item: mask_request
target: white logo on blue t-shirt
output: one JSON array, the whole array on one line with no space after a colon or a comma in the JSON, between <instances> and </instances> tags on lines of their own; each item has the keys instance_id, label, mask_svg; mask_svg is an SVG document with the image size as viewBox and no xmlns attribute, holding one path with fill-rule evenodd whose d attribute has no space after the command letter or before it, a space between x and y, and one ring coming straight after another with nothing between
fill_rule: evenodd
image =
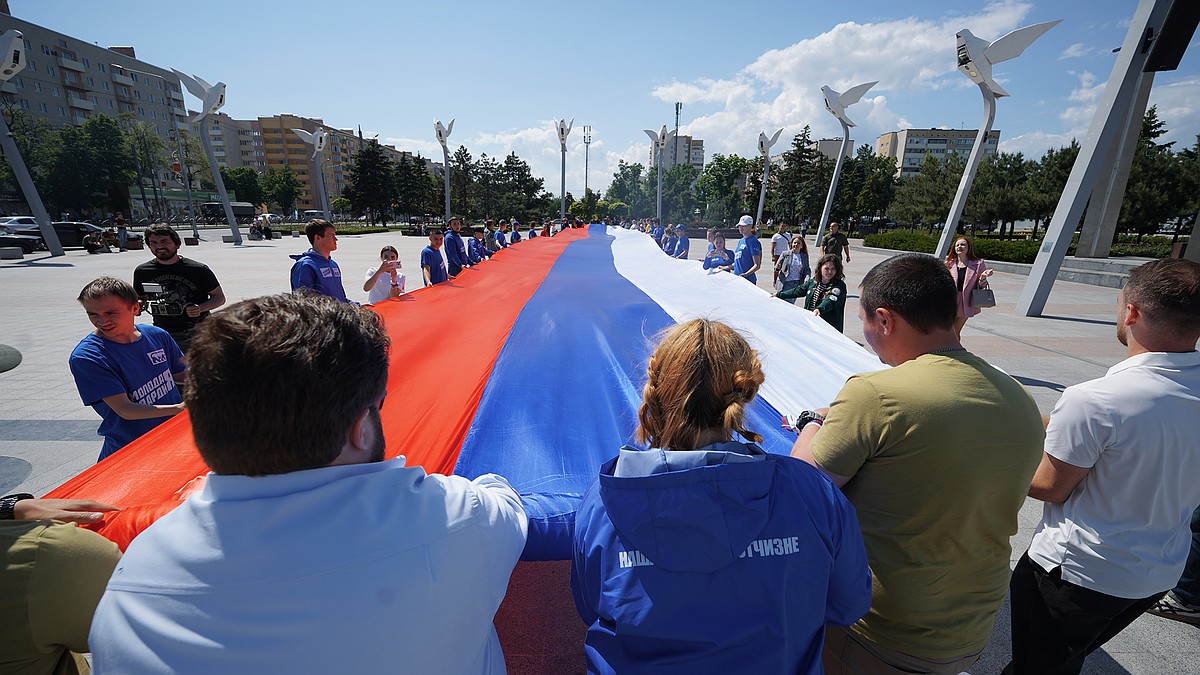
<instances>
[{"instance_id":1,"label":"white logo on blue t-shirt","mask_svg":"<svg viewBox=\"0 0 1200 675\"><path fill-rule=\"evenodd\" d=\"M167 356L164 349L160 349L148 353L147 355L152 365L160 365L167 362Z\"/></svg>"}]
</instances>

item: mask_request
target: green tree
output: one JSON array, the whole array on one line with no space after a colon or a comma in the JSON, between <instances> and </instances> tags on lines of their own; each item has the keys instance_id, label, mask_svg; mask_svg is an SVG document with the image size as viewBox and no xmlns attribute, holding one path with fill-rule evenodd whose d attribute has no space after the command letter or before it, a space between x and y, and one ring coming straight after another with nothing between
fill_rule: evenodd
<instances>
[{"instance_id":1,"label":"green tree","mask_svg":"<svg viewBox=\"0 0 1200 675\"><path fill-rule=\"evenodd\" d=\"M495 215L502 217L516 217L523 220L543 211L545 203L544 179L535 177L528 164L514 153L510 153L505 159L502 168L504 191L499 201Z\"/></svg>"},{"instance_id":2,"label":"green tree","mask_svg":"<svg viewBox=\"0 0 1200 675\"><path fill-rule=\"evenodd\" d=\"M990 232L994 224L1000 224L1000 239L1008 239L1017 221L1033 216L1034 209L1029 197L1031 189L1029 183L1034 170L1032 162L1026 162L1022 153L1001 153L986 157L981 163L964 208L964 216L971 224L973 233L977 223L987 224Z\"/></svg>"},{"instance_id":3,"label":"green tree","mask_svg":"<svg viewBox=\"0 0 1200 675\"><path fill-rule=\"evenodd\" d=\"M105 115L95 115L87 119L81 127L94 153L95 164L94 170L107 194L106 204L111 211L127 211L129 207L128 186L135 176L135 165L132 150L126 140L117 120Z\"/></svg>"},{"instance_id":4,"label":"green tree","mask_svg":"<svg viewBox=\"0 0 1200 675\"><path fill-rule=\"evenodd\" d=\"M1156 107L1152 105L1145 114L1118 222L1119 230L1137 234L1139 241L1144 235L1156 233L1163 224L1184 214L1191 198L1183 194L1180 171L1181 165L1171 150L1172 143L1158 144L1156 140L1166 133L1165 123L1158 118Z\"/></svg>"},{"instance_id":5,"label":"green tree","mask_svg":"<svg viewBox=\"0 0 1200 675\"><path fill-rule=\"evenodd\" d=\"M639 163L630 164L621 160L605 195L609 201L617 201L627 204L630 209L629 216L633 218L644 218L653 216L656 208L655 196L648 193L646 183L648 177L645 173L645 166Z\"/></svg>"},{"instance_id":6,"label":"green tree","mask_svg":"<svg viewBox=\"0 0 1200 675\"><path fill-rule=\"evenodd\" d=\"M963 159L952 153L942 160L932 155L927 155L919 173L915 176L902 178L896 190L894 200L888 209L889 215L899 223L903 223L913 227L924 224L930 232L936 223L943 222L948 214L964 165Z\"/></svg>"},{"instance_id":7,"label":"green tree","mask_svg":"<svg viewBox=\"0 0 1200 675\"><path fill-rule=\"evenodd\" d=\"M857 213L874 218L883 216L894 197L897 185L896 174L896 159L888 156L877 156L872 154L866 169L863 184L856 198Z\"/></svg>"},{"instance_id":8,"label":"green tree","mask_svg":"<svg viewBox=\"0 0 1200 675\"><path fill-rule=\"evenodd\" d=\"M0 101L0 112L4 117L23 160L40 194L46 195L48 191L47 175L58 141L56 132L47 120L29 114L14 105L14 99L5 95ZM19 189L7 157L0 153L0 183L14 190Z\"/></svg>"},{"instance_id":9,"label":"green tree","mask_svg":"<svg viewBox=\"0 0 1200 675\"><path fill-rule=\"evenodd\" d=\"M707 163L696 185L696 192L700 201L704 204L704 220L710 227L727 225L749 210L746 204L744 187L751 162L737 155L723 155L718 153Z\"/></svg>"},{"instance_id":10,"label":"green tree","mask_svg":"<svg viewBox=\"0 0 1200 675\"><path fill-rule=\"evenodd\" d=\"M695 185L700 175L700 171L695 167L689 164L678 164L665 170L663 181L663 217L670 223L684 223L691 222L694 218L693 212L698 202L695 190Z\"/></svg>"},{"instance_id":11,"label":"green tree","mask_svg":"<svg viewBox=\"0 0 1200 675\"><path fill-rule=\"evenodd\" d=\"M336 214L344 214L350 211L352 207L350 200L344 197L339 197L331 201L330 207Z\"/></svg>"},{"instance_id":12,"label":"green tree","mask_svg":"<svg viewBox=\"0 0 1200 675\"><path fill-rule=\"evenodd\" d=\"M279 206L283 215L287 216L292 213L295 202L299 195L301 184L292 172L289 166L285 165L280 167L270 166L260 180L264 195L264 200L268 203L274 203Z\"/></svg>"},{"instance_id":13,"label":"green tree","mask_svg":"<svg viewBox=\"0 0 1200 675\"><path fill-rule=\"evenodd\" d=\"M433 194L432 176L426 169L424 161L418 158L410 159L408 155L402 155L400 161L396 163L397 209L401 214L410 215L422 214L438 210L431 207L431 198Z\"/></svg>"},{"instance_id":14,"label":"green tree","mask_svg":"<svg viewBox=\"0 0 1200 675\"><path fill-rule=\"evenodd\" d=\"M1030 217L1034 223L1033 235L1036 239L1038 227L1041 223L1050 221L1056 208L1080 149L1079 145L1073 138L1069 145L1056 149L1052 148L1046 151L1036 165L1030 180L1029 198L1030 202Z\"/></svg>"},{"instance_id":15,"label":"green tree","mask_svg":"<svg viewBox=\"0 0 1200 675\"><path fill-rule=\"evenodd\" d=\"M344 192L344 196L350 200L356 212L366 212L372 225L381 220L386 223L388 207L397 199L397 186L395 165L387 156L377 140L372 139L367 141L351 161L349 183Z\"/></svg>"},{"instance_id":16,"label":"green tree","mask_svg":"<svg viewBox=\"0 0 1200 675\"><path fill-rule=\"evenodd\" d=\"M260 183L259 175L251 167L240 167L234 168L220 167L220 171L225 188L235 193L238 201L248 202L255 205L263 204L266 200L264 191Z\"/></svg>"},{"instance_id":17,"label":"green tree","mask_svg":"<svg viewBox=\"0 0 1200 675\"><path fill-rule=\"evenodd\" d=\"M451 207L451 215L458 214L466 215L470 209L472 194L473 172L474 168L472 154L461 144L451 157L450 163Z\"/></svg>"},{"instance_id":18,"label":"green tree","mask_svg":"<svg viewBox=\"0 0 1200 675\"><path fill-rule=\"evenodd\" d=\"M133 160L133 171L143 205L148 213L165 212L165 204L162 203L158 189L158 172L166 163L166 145L153 126L139 120L131 113L121 113L119 121L126 140L130 147ZM156 199L156 207L152 208L148 201L144 186L148 180Z\"/></svg>"},{"instance_id":19,"label":"green tree","mask_svg":"<svg viewBox=\"0 0 1200 675\"><path fill-rule=\"evenodd\" d=\"M52 211L74 210L84 211L104 204L103 190L105 186L103 175L99 170L95 152L85 131L80 127L69 126L58 129L56 143L49 162L46 180L48 189L45 197L53 206Z\"/></svg>"}]
</instances>

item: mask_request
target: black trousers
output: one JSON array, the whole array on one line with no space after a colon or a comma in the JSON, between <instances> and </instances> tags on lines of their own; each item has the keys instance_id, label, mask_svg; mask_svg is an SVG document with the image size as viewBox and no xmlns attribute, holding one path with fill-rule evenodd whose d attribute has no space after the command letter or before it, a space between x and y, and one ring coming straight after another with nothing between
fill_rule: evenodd
<instances>
[{"instance_id":1,"label":"black trousers","mask_svg":"<svg viewBox=\"0 0 1200 675\"><path fill-rule=\"evenodd\" d=\"M1100 647L1130 624L1155 603L1162 593L1140 599L1120 598L1084 588L1062 580L1059 566L1047 573L1025 553L1017 563L1010 582L1012 640L1012 660L1004 670L1004 674L1073 675L1080 673L1086 656Z\"/></svg>"}]
</instances>

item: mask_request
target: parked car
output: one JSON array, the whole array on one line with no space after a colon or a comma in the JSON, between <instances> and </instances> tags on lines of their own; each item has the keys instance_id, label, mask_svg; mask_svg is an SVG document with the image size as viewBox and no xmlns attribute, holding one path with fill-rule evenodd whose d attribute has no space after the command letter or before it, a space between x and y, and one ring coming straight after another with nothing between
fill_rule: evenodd
<instances>
[{"instance_id":1,"label":"parked car","mask_svg":"<svg viewBox=\"0 0 1200 675\"><path fill-rule=\"evenodd\" d=\"M83 239L89 232L103 232L104 228L85 222L62 221L51 223L59 237L61 245L65 248L70 247L83 248ZM142 236L134 232L129 232L127 238L127 249L142 249L144 244ZM34 236L45 245L40 230L34 229L20 229L19 233Z\"/></svg>"},{"instance_id":2,"label":"parked car","mask_svg":"<svg viewBox=\"0 0 1200 675\"><path fill-rule=\"evenodd\" d=\"M5 217L0 217L0 224L16 229L23 229L37 226L36 219L32 216L9 216Z\"/></svg>"},{"instance_id":3,"label":"parked car","mask_svg":"<svg viewBox=\"0 0 1200 675\"><path fill-rule=\"evenodd\" d=\"M42 241L37 237L22 234L7 225L0 224L0 247L16 247L21 248L24 254L30 254L39 249L44 247Z\"/></svg>"}]
</instances>

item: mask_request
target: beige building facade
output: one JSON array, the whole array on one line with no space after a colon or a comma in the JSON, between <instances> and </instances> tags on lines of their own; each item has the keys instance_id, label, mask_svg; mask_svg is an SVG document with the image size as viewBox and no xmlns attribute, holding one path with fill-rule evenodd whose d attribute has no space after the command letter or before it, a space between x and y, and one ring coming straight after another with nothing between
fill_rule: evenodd
<instances>
[{"instance_id":1,"label":"beige building facade","mask_svg":"<svg viewBox=\"0 0 1200 675\"><path fill-rule=\"evenodd\" d=\"M906 129L897 131L884 133L878 137L875 146L875 155L897 158L897 177L902 178L915 175L919 172L927 156L944 159L949 155L958 155L965 161L974 146L979 130L929 129ZM1001 131L992 129L988 134L984 151L984 158L996 154Z\"/></svg>"}]
</instances>

